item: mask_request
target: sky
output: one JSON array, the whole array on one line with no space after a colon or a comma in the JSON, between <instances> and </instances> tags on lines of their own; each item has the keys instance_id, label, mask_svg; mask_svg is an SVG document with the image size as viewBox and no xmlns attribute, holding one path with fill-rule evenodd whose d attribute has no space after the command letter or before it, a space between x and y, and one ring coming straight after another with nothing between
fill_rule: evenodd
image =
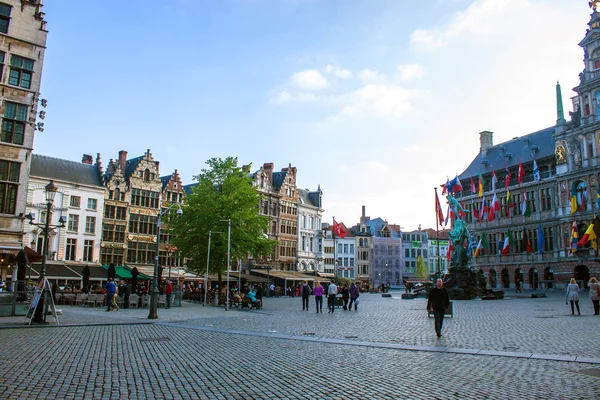
<instances>
[{"instance_id":1,"label":"sky","mask_svg":"<svg viewBox=\"0 0 600 400\"><path fill-rule=\"evenodd\" d=\"M104 166L124 149L132 159L150 149L163 177L178 169L184 184L190 184L212 157L237 157L240 165L251 164L254 172L265 163L274 163L276 171L291 165L297 168L297 187L323 191L324 222L336 221L355 226L365 205L366 215L400 225L406 231L435 227L434 188L464 171L479 151L479 132L494 131L494 145L556 124L556 82L561 83L566 116L572 109L571 97L583 67L583 51L578 45L585 33L591 12L586 0L164 0L111 0L80 2L45 0L48 35L40 96L48 101L44 132L35 132L34 153L81 162L82 154L100 155Z\"/></svg>"}]
</instances>

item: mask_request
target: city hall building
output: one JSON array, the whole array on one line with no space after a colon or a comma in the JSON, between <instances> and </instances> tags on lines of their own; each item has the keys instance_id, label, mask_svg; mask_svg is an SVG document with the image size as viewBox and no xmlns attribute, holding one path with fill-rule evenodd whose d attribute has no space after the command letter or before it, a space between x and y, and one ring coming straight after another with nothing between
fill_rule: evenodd
<instances>
[{"instance_id":1,"label":"city hall building","mask_svg":"<svg viewBox=\"0 0 600 400\"><path fill-rule=\"evenodd\" d=\"M480 132L480 151L459 177L463 190L453 194L466 211L463 217L472 235L470 242L472 249L481 241L481 248L471 264L486 276L488 288L512 288L519 279L526 288L553 287L563 288L570 278L575 278L583 288L591 277L600 277L600 258L591 241L577 245L572 244L583 237L590 226L595 215L600 213L599 185L600 119L600 12L594 11L584 38L579 44L584 51L584 66L579 85L573 89L577 95L572 98L573 110L565 120L560 84L557 84L557 119L555 125L500 144L493 144L493 132Z\"/></svg>"}]
</instances>

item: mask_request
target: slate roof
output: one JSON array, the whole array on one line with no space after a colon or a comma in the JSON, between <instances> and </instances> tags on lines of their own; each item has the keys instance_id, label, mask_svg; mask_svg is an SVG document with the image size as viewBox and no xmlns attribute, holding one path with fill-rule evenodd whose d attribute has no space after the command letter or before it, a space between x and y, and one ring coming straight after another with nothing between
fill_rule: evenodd
<instances>
[{"instance_id":1,"label":"slate roof","mask_svg":"<svg viewBox=\"0 0 600 400\"><path fill-rule=\"evenodd\" d=\"M320 191L310 191L307 189L298 189L299 200L304 204L319 208L321 207L321 200Z\"/></svg>"},{"instance_id":2,"label":"slate roof","mask_svg":"<svg viewBox=\"0 0 600 400\"><path fill-rule=\"evenodd\" d=\"M459 179L463 180L472 177L476 177L480 172L485 175L487 173L491 174L492 170L496 171L505 169L508 163L509 168L517 166L520 160L524 165L527 163L533 163L532 149L536 149L535 154L535 158L539 164L539 160L550 156L554 157L555 147L554 135L555 127L551 127L495 145L487 150L487 154L482 157L481 152L476 156L466 170L459 175ZM505 157L508 153L511 156L507 164ZM463 184L463 188L466 188L466 180ZM483 163L487 160L487 164Z\"/></svg>"},{"instance_id":3,"label":"slate roof","mask_svg":"<svg viewBox=\"0 0 600 400\"><path fill-rule=\"evenodd\" d=\"M133 173L144 156L140 156L135 158L127 160L126 162L125 171L122 171L123 174L125 179L128 179Z\"/></svg>"},{"instance_id":4,"label":"slate roof","mask_svg":"<svg viewBox=\"0 0 600 400\"><path fill-rule=\"evenodd\" d=\"M168 183L172 177L174 175L170 175L166 176L160 177L161 183L161 190L164 190Z\"/></svg>"},{"instance_id":5,"label":"slate roof","mask_svg":"<svg viewBox=\"0 0 600 400\"><path fill-rule=\"evenodd\" d=\"M371 235L375 237L381 237L380 231L387 225L390 225L386 221L378 217L378 218L368 220L365 224L370 231ZM391 237L400 238L400 233L390 228L391 233Z\"/></svg>"},{"instance_id":6,"label":"slate roof","mask_svg":"<svg viewBox=\"0 0 600 400\"><path fill-rule=\"evenodd\" d=\"M84 163L50 157L37 154L32 154L30 176L45 178L91 186L103 186L102 178L96 165L84 164Z\"/></svg>"},{"instance_id":7,"label":"slate roof","mask_svg":"<svg viewBox=\"0 0 600 400\"><path fill-rule=\"evenodd\" d=\"M183 187L184 192L189 195L190 194L191 194L193 190L199 183L197 182L191 184L185 185Z\"/></svg>"},{"instance_id":8,"label":"slate roof","mask_svg":"<svg viewBox=\"0 0 600 400\"><path fill-rule=\"evenodd\" d=\"M273 172L272 177L272 184L274 188L278 191L280 190L283 183L285 179L286 173L287 175L287 170L283 171L277 172Z\"/></svg>"}]
</instances>

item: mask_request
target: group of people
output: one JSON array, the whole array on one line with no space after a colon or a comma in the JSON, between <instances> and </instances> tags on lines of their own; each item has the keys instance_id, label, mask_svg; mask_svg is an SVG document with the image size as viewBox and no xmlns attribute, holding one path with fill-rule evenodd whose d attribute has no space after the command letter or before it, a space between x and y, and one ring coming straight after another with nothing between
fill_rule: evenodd
<instances>
[{"instance_id":1,"label":"group of people","mask_svg":"<svg viewBox=\"0 0 600 400\"><path fill-rule=\"evenodd\" d=\"M565 302L566 304L570 303L572 314L570 315L575 315L575 307L579 316L581 315L579 303L579 294L580 290L579 286L574 278L571 278L570 282L567 287L566 292L566 297ZM588 283L589 293L589 297L593 304L594 311L594 315L600 315L599 305L600 299L600 286L596 278L592 277Z\"/></svg>"},{"instance_id":2,"label":"group of people","mask_svg":"<svg viewBox=\"0 0 600 400\"><path fill-rule=\"evenodd\" d=\"M123 308L129 308L131 291L130 287L125 280L121 280L119 286L113 278L114 277L110 277L102 292L106 295L107 312L115 310L120 310L119 301L119 297L121 297ZM166 308L170 308L172 303L173 286L171 281L167 281L165 285L159 285L159 294L163 294L166 295ZM136 293L141 295L146 293L146 291L138 290L136 286Z\"/></svg>"},{"instance_id":3,"label":"group of people","mask_svg":"<svg viewBox=\"0 0 600 400\"><path fill-rule=\"evenodd\" d=\"M336 306L336 301L338 293L341 293L343 302L343 310L351 310L353 305L356 312L357 310L359 302L360 290L354 281L350 286L344 285L340 288L332 281L327 283L326 287L321 285L320 281L315 281L315 285L312 290L307 281L304 281L300 290L302 297L302 310L309 311L309 299L311 294L315 295L316 313L322 313L323 303L323 297L327 295L327 301L328 313L334 313Z\"/></svg>"}]
</instances>

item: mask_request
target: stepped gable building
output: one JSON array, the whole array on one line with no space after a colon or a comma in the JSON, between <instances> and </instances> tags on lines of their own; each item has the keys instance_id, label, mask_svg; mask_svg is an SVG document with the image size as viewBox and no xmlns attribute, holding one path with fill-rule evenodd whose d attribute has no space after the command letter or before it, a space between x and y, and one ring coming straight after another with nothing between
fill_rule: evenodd
<instances>
[{"instance_id":1,"label":"stepped gable building","mask_svg":"<svg viewBox=\"0 0 600 400\"><path fill-rule=\"evenodd\" d=\"M144 155L128 160L126 151L121 150L117 160L111 159L104 176L104 180L108 193L105 203L101 257L102 264L128 265L130 267L136 267L141 272L152 277L156 253L156 219L160 212L160 199L163 186L159 172L159 162L154 160L149 149Z\"/></svg>"},{"instance_id":2,"label":"stepped gable building","mask_svg":"<svg viewBox=\"0 0 600 400\"><path fill-rule=\"evenodd\" d=\"M84 155L81 163L32 153L26 212L34 216L33 223L45 224L47 208L45 187L51 180L58 188L52 207L50 223L57 226L61 217L67 222L65 228L55 228L48 239L47 275L58 279L58 285L66 285L68 280L80 281L80 275L73 272L80 272L86 266L99 266L100 246L102 235L102 217L104 210L104 200L106 192L102 179L102 165L98 154L95 165L91 155ZM39 253L43 255L44 234L42 229L34 225L25 224L25 232L24 241ZM32 274L39 276L40 264L32 264Z\"/></svg>"},{"instance_id":3,"label":"stepped gable building","mask_svg":"<svg viewBox=\"0 0 600 400\"><path fill-rule=\"evenodd\" d=\"M302 272L315 273L319 271L323 272L323 251L321 223L324 210L322 207L322 193L319 185L317 191L311 191L307 189L298 189L298 223L299 231L297 255L298 255L298 271Z\"/></svg>"},{"instance_id":4,"label":"stepped gable building","mask_svg":"<svg viewBox=\"0 0 600 400\"><path fill-rule=\"evenodd\" d=\"M327 278L332 278L335 276L342 278L347 278L352 280L356 280L356 245L357 237L355 237L351 229L348 229L343 222L339 222L340 228L344 234L344 238L334 235L333 230L333 225L325 224L323 245L324 272L317 275Z\"/></svg>"},{"instance_id":5,"label":"stepped gable building","mask_svg":"<svg viewBox=\"0 0 600 400\"><path fill-rule=\"evenodd\" d=\"M271 267L275 270L290 271L296 271L298 267L297 263L298 235L298 210L299 194L296 185L297 168L290 165L279 172L274 172L274 163L265 163L260 169L251 175L255 189L262 195L260 214L271 217L271 226L267 234L270 239L280 241L275 248L272 256L250 261L253 266L260 267Z\"/></svg>"},{"instance_id":6,"label":"stepped gable building","mask_svg":"<svg viewBox=\"0 0 600 400\"><path fill-rule=\"evenodd\" d=\"M35 131L39 128L40 133L43 129L43 122L38 123L38 118L43 119L46 111L38 110L38 102L44 107L47 101L40 99L40 88L46 45L47 33L41 1L3 0L0 4L0 85L0 115L2 119L2 132L0 139L0 258L0 277L4 280L15 265L17 254L29 243L24 243L24 227L28 189L31 158Z\"/></svg>"},{"instance_id":7,"label":"stepped gable building","mask_svg":"<svg viewBox=\"0 0 600 400\"><path fill-rule=\"evenodd\" d=\"M160 178L162 187L161 194L161 212L166 211L168 207L174 204L183 204L185 193L186 193L177 169L170 175L164 176ZM177 248L169 243L171 243L171 236L168 229L163 226L160 233L159 256L159 265L164 266L168 266L169 268L179 266L179 256L177 253ZM165 223L161 219L161 223Z\"/></svg>"},{"instance_id":8,"label":"stepped gable building","mask_svg":"<svg viewBox=\"0 0 600 400\"><path fill-rule=\"evenodd\" d=\"M371 264L373 248L373 236L365 223L370 219L366 214L366 209L364 205L362 207L362 215L360 219L360 223L350 229L353 236L356 237L356 282L362 287L366 287L372 285L371 276Z\"/></svg>"},{"instance_id":9,"label":"stepped gable building","mask_svg":"<svg viewBox=\"0 0 600 400\"><path fill-rule=\"evenodd\" d=\"M489 244L473 262L474 266L488 276L488 285L494 288L510 288L519 279L529 288L554 285L564 286L572 276L584 287L591 276L600 276L599 254L589 244L571 248L571 232L575 222L578 238L583 237L595 214L600 214L600 205L597 201L600 175L600 36L600 13L593 11L584 39L578 44L584 49L584 66L579 85L573 89L578 94L572 98L573 108L568 123L564 116L560 87L557 83L557 120L554 126L496 145L491 132L482 132L480 136L481 150L469 166L459 177L465 190L456 194L457 200L470 212L464 217L476 242L485 235ZM483 197L473 194L469 188L471 179L478 185L480 172L485 182ZM497 177L496 194L499 205L498 209L490 210L494 194L491 189L492 170ZM482 208L482 199L487 202Z\"/></svg>"},{"instance_id":10,"label":"stepped gable building","mask_svg":"<svg viewBox=\"0 0 600 400\"><path fill-rule=\"evenodd\" d=\"M360 223L365 225L372 237L373 250L372 254L371 271L371 283L376 287L382 284L392 287L402 287L404 274L402 260L402 233L399 227L395 225L388 224L388 222L380 218L366 220ZM367 218L361 218L362 221Z\"/></svg>"}]
</instances>

